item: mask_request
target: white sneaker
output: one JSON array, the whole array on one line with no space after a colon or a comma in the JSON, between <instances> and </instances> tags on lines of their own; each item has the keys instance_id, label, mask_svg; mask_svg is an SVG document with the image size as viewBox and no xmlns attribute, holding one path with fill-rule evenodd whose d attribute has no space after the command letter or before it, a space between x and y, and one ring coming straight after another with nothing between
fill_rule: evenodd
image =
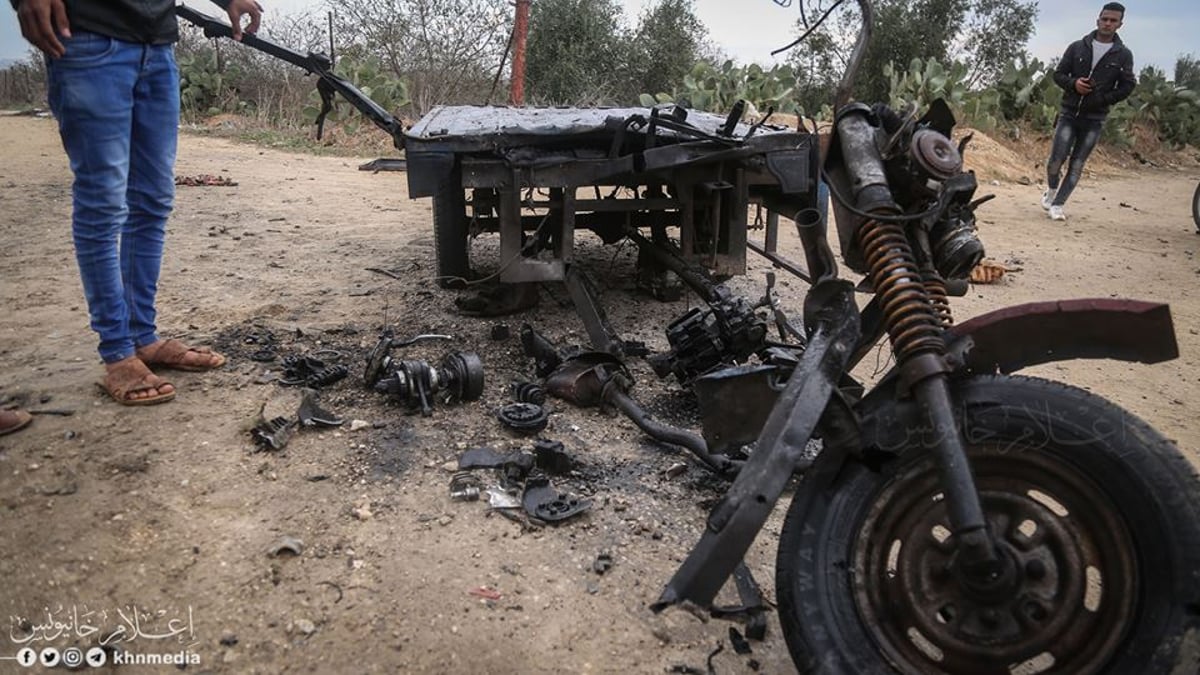
<instances>
[{"instance_id":1,"label":"white sneaker","mask_svg":"<svg viewBox=\"0 0 1200 675\"><path fill-rule=\"evenodd\" d=\"M1050 220L1058 221L1066 221L1067 218L1061 205L1050 205L1048 208Z\"/></svg>"},{"instance_id":2,"label":"white sneaker","mask_svg":"<svg viewBox=\"0 0 1200 675\"><path fill-rule=\"evenodd\" d=\"M1041 204L1043 209L1047 211L1051 209L1053 199L1056 191L1047 188L1042 195Z\"/></svg>"}]
</instances>

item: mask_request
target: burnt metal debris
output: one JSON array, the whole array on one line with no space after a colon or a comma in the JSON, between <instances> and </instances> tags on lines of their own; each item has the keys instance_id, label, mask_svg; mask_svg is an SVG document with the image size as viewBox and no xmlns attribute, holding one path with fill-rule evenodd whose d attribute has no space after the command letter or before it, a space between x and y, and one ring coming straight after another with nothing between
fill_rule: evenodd
<instances>
[{"instance_id":1,"label":"burnt metal debris","mask_svg":"<svg viewBox=\"0 0 1200 675\"><path fill-rule=\"evenodd\" d=\"M597 555L592 564L592 569L597 575L602 575L608 572L612 567L614 563L613 557L611 551L601 551Z\"/></svg>"},{"instance_id":2,"label":"burnt metal debris","mask_svg":"<svg viewBox=\"0 0 1200 675\"><path fill-rule=\"evenodd\" d=\"M522 434L535 434L545 429L548 421L548 414L544 406L526 402L516 402L501 407L497 412L498 419L506 426Z\"/></svg>"},{"instance_id":3,"label":"burnt metal debris","mask_svg":"<svg viewBox=\"0 0 1200 675\"><path fill-rule=\"evenodd\" d=\"M459 471L454 474L450 480L449 489L450 498L455 501L475 501L479 499L481 492L482 485L479 479L469 471Z\"/></svg>"},{"instance_id":4,"label":"burnt metal debris","mask_svg":"<svg viewBox=\"0 0 1200 675\"><path fill-rule=\"evenodd\" d=\"M474 352L451 352L444 357L439 366L435 367L423 360L393 359L390 350L430 339L450 339L447 335L421 335L399 343L389 334L385 333L370 353L364 374L364 382L370 388L390 395L411 408L419 408L423 415L431 415L434 401L440 398L447 403L473 401L482 397L484 385L484 371L481 359Z\"/></svg>"},{"instance_id":5,"label":"burnt metal debris","mask_svg":"<svg viewBox=\"0 0 1200 675\"><path fill-rule=\"evenodd\" d=\"M712 615L716 617L744 621L746 630L746 637L758 641L765 640L767 628L766 614L768 607L760 586L743 560L734 570L733 577L741 605L734 607L717 606L713 608Z\"/></svg>"},{"instance_id":6,"label":"burnt metal debris","mask_svg":"<svg viewBox=\"0 0 1200 675\"><path fill-rule=\"evenodd\" d=\"M493 449L488 447L477 447L466 451L458 458L458 468L461 470L467 470L483 468L497 468L503 465L509 456L500 454Z\"/></svg>"},{"instance_id":7,"label":"burnt metal debris","mask_svg":"<svg viewBox=\"0 0 1200 675\"><path fill-rule=\"evenodd\" d=\"M735 652L740 655L746 655L752 653L752 648L748 640L733 626L729 626L729 638Z\"/></svg>"},{"instance_id":8,"label":"burnt metal debris","mask_svg":"<svg viewBox=\"0 0 1200 675\"><path fill-rule=\"evenodd\" d=\"M526 479L522 500L523 506L528 515L542 521L554 523L562 521L584 512L591 507L591 500L560 492L551 485L549 478L543 475L531 475Z\"/></svg>"},{"instance_id":9,"label":"burnt metal debris","mask_svg":"<svg viewBox=\"0 0 1200 675\"><path fill-rule=\"evenodd\" d=\"M262 421L251 430L251 434L256 444L263 449L278 451L285 447L299 424L299 419L278 416L269 420Z\"/></svg>"},{"instance_id":10,"label":"burnt metal debris","mask_svg":"<svg viewBox=\"0 0 1200 675\"><path fill-rule=\"evenodd\" d=\"M571 456L567 453L562 442L548 439L537 439L534 443L534 453L536 467L548 473L557 475L566 474L574 469L575 463Z\"/></svg>"},{"instance_id":11,"label":"burnt metal debris","mask_svg":"<svg viewBox=\"0 0 1200 675\"><path fill-rule=\"evenodd\" d=\"M264 450L280 451L284 449L294 434L301 428L341 426L345 421L333 413L320 407L315 390L307 389L304 393L295 413L290 416L277 416L267 420L260 414L260 421L251 431L251 435L257 447Z\"/></svg>"},{"instance_id":12,"label":"burnt metal debris","mask_svg":"<svg viewBox=\"0 0 1200 675\"><path fill-rule=\"evenodd\" d=\"M331 385L345 378L348 374L348 368L341 364L327 364L324 360L306 355L290 355L282 359L281 364L283 371L282 377L278 380L279 384L286 386L303 386L311 388L319 388Z\"/></svg>"},{"instance_id":13,"label":"burnt metal debris","mask_svg":"<svg viewBox=\"0 0 1200 675\"><path fill-rule=\"evenodd\" d=\"M621 358L607 352L570 350L574 354L564 359L552 343L527 324L522 331L523 343L527 355L535 358L539 372L550 364L558 364L546 375L545 386L547 394L582 407L607 405L619 410L650 436L665 443L688 450L708 467L721 474L735 473L739 460L711 455L704 439L688 431L657 422L627 393L635 381Z\"/></svg>"},{"instance_id":14,"label":"burnt metal debris","mask_svg":"<svg viewBox=\"0 0 1200 675\"><path fill-rule=\"evenodd\" d=\"M317 397L314 392L309 391L305 394L297 411L297 418L302 426L306 427L321 426L340 426L344 423L344 419L329 411L322 408L317 401Z\"/></svg>"},{"instance_id":15,"label":"burnt metal debris","mask_svg":"<svg viewBox=\"0 0 1200 675\"><path fill-rule=\"evenodd\" d=\"M503 454L489 447L478 447L467 450L458 458L458 470L451 479L451 498L462 501L478 499L482 483L470 472L480 469L494 469L500 485L487 489L489 505L502 510L520 507L534 521L544 523L556 523L582 513L591 507L591 500L563 492L554 487L546 473L567 474L574 468L574 463L566 452L561 442L540 438L534 442L534 452L519 450ZM475 489L473 497L471 491L472 485Z\"/></svg>"},{"instance_id":16,"label":"burnt metal debris","mask_svg":"<svg viewBox=\"0 0 1200 675\"><path fill-rule=\"evenodd\" d=\"M531 382L513 382L512 389L513 398L518 402L530 403L540 405L545 404L546 398L544 389L538 384Z\"/></svg>"}]
</instances>

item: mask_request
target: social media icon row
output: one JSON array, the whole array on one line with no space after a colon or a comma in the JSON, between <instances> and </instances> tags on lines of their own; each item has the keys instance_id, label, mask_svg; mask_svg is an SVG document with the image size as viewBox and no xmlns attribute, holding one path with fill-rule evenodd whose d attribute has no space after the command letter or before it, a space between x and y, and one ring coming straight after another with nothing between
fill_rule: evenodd
<instances>
[{"instance_id":1,"label":"social media icon row","mask_svg":"<svg viewBox=\"0 0 1200 675\"><path fill-rule=\"evenodd\" d=\"M57 666L61 663L68 668L78 667L84 663L93 667L103 666L107 661L107 654L102 647L93 647L87 650L86 654L78 648L72 647L60 651L53 647L46 647L39 652L27 646L18 652L16 659L19 664L26 667L31 667L38 663L49 668Z\"/></svg>"}]
</instances>

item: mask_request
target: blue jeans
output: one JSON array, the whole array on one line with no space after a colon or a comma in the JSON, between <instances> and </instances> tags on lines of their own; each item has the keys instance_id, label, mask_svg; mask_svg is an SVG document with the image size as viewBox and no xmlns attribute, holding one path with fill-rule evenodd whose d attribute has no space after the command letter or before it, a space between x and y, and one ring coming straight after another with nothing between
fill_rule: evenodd
<instances>
[{"instance_id":1,"label":"blue jeans","mask_svg":"<svg viewBox=\"0 0 1200 675\"><path fill-rule=\"evenodd\" d=\"M61 59L47 59L49 105L59 125L60 136L74 174L72 231L76 255L93 330L100 336L99 355L108 364L132 356L137 348L157 341L155 301L167 219L174 204L174 174L179 114L179 80L172 45L148 45L124 42L100 35L79 31L63 41L67 52Z\"/></svg>"},{"instance_id":2,"label":"blue jeans","mask_svg":"<svg viewBox=\"0 0 1200 675\"><path fill-rule=\"evenodd\" d=\"M1049 160L1047 165L1048 185L1051 191L1056 191L1052 204L1060 206L1065 204L1081 177L1085 163L1100 137L1104 121L1079 119L1060 114L1057 121ZM1067 173L1060 186L1059 181L1063 163L1067 160L1069 155L1070 161Z\"/></svg>"}]
</instances>

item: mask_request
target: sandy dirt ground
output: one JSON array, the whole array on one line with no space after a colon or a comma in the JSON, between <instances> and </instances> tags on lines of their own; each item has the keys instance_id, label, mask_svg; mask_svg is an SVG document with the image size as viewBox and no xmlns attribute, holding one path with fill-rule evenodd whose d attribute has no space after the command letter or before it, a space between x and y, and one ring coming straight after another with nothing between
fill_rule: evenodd
<instances>
[{"instance_id":1,"label":"sandy dirt ground","mask_svg":"<svg viewBox=\"0 0 1200 675\"><path fill-rule=\"evenodd\" d=\"M102 373L89 327L69 237L70 174L51 120L4 116L0 121L0 308L0 394L7 404L73 415L40 414L29 429L0 440L0 656L12 656L37 632L40 646L88 648L106 634L128 653L168 653L199 661L189 672L662 672L686 666L704 671L710 651L715 672L790 672L790 660L773 613L767 639L740 656L729 647L728 624L673 610L655 616L648 608L699 534L720 486L694 465L678 477L665 471L685 457L649 441L623 417L555 402L545 436L562 441L581 466L559 486L593 501L590 512L556 527L529 528L448 496L449 468L466 447L529 448L532 442L503 430L493 411L510 400L509 383L533 375L516 339L492 340L492 324L530 321L555 341L582 343L586 337L561 286L544 287L540 309L500 320L469 319L452 312L454 293L435 288L430 201L407 199L404 174L359 172L360 160L289 154L197 135L182 136L177 174L218 174L239 183L229 187L180 187L169 231L159 298L161 332L227 350L231 362L219 373L171 375L180 395L170 404L140 409L117 406L94 386ZM1089 174L1068 207L1068 223L1049 222L1039 206L1040 186L985 182L984 191L999 195L979 211L989 256L1016 269L996 285L976 286L954 303L958 320L1014 303L1072 297L1130 297L1171 303L1181 357L1158 366L1084 360L1038 367L1033 373L1075 384L1109 398L1155 425L1196 463L1200 455L1200 242L1188 203L1200 172L1192 166ZM454 335L454 341L402 349L402 357L437 361L449 350L478 351L488 372L483 399L474 403L435 406L432 416L411 415L359 384L365 356L385 326L401 337L428 332ZM352 375L323 394L325 407L366 427L300 431L282 453L257 452L248 432L264 406L270 415L294 410L296 391L261 381L275 366L248 359L270 337L281 354L339 350ZM688 301L664 304L633 295L633 251L582 239L580 256L596 276L613 323L624 337L664 349L663 325L688 308ZM694 426L687 396L637 361L638 396L660 419ZM781 507L756 543L747 560L770 600ZM753 298L761 297L766 266L757 260L733 286ZM805 285L796 279L780 287L785 305L798 311ZM484 237L472 249L480 261L496 260L495 237ZM303 541L299 555L267 553L285 536ZM598 575L593 563L602 552L612 555L612 569ZM861 368L868 379L882 367L872 355Z\"/></svg>"}]
</instances>

